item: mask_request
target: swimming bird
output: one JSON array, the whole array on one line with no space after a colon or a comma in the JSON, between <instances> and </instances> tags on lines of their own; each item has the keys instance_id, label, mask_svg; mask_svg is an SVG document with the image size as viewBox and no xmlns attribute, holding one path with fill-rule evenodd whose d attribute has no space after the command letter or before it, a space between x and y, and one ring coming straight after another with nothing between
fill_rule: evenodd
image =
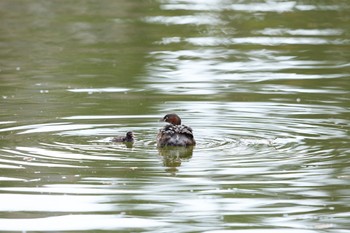
<instances>
[{"instance_id":1,"label":"swimming bird","mask_svg":"<svg viewBox=\"0 0 350 233\"><path fill-rule=\"evenodd\" d=\"M126 134L126 136L118 136L112 139L112 142L126 142L133 143L134 141L134 137L133 132L129 131Z\"/></svg>"},{"instance_id":2,"label":"swimming bird","mask_svg":"<svg viewBox=\"0 0 350 233\"><path fill-rule=\"evenodd\" d=\"M172 146L184 146L182 147L190 146L194 146L196 143L193 134L192 130L190 127L181 124L181 119L177 114L173 113L164 116L160 121L163 121L169 123L159 130L159 132L157 136L157 146L159 147Z\"/></svg>"}]
</instances>

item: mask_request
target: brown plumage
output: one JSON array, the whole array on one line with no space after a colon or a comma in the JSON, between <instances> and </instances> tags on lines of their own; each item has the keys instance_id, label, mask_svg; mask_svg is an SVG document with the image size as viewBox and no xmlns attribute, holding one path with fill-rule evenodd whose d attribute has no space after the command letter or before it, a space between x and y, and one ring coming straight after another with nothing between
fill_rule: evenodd
<instances>
[{"instance_id":1,"label":"brown plumage","mask_svg":"<svg viewBox=\"0 0 350 233\"><path fill-rule=\"evenodd\" d=\"M173 114L168 114L164 116L161 120L162 121L170 123L170 124L165 125L161 130L160 128L157 138L157 146L159 147L172 146L194 146L196 143L191 128L185 125L183 125L182 126L180 117L176 114L172 113Z\"/></svg>"}]
</instances>

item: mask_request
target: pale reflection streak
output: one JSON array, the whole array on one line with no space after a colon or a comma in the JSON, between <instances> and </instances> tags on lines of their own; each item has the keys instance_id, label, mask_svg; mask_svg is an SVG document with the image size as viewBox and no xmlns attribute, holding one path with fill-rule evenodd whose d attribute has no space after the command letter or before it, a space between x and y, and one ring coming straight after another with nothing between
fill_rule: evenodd
<instances>
[{"instance_id":1,"label":"pale reflection streak","mask_svg":"<svg viewBox=\"0 0 350 233\"><path fill-rule=\"evenodd\" d=\"M42 187L33 187L35 188L28 187L0 188L1 191L7 191L29 193L52 194L62 194L67 195L72 194L72 195L76 194L85 195L118 195L118 194L122 195L126 195L145 194L151 193L151 191L140 190L130 189L122 189L125 188L122 184L121 187L123 188L118 188L114 186L109 184L101 185L77 184L54 184L50 185L45 185Z\"/></svg>"},{"instance_id":2,"label":"pale reflection streak","mask_svg":"<svg viewBox=\"0 0 350 233\"><path fill-rule=\"evenodd\" d=\"M206 37L190 38L185 40L194 45L210 46L227 45L241 45L248 44L265 45L269 46L288 45L288 44L293 45L293 44L298 45L312 45L335 44L342 44L350 42L348 41L339 40L335 39L331 39L306 37L271 37L254 36L250 37L246 37L240 38L241 37L231 38L220 38Z\"/></svg>"},{"instance_id":3,"label":"pale reflection streak","mask_svg":"<svg viewBox=\"0 0 350 233\"><path fill-rule=\"evenodd\" d=\"M118 160L118 158L109 157L105 157L99 154L97 155L91 155L80 153L55 150L51 148L45 149L47 148L31 147L17 147L16 150L23 152L29 156L32 156L36 158L53 158L57 161L70 161L74 160L78 161L83 160ZM56 164L52 164L48 163L46 165L49 167L56 166Z\"/></svg>"},{"instance_id":4,"label":"pale reflection streak","mask_svg":"<svg viewBox=\"0 0 350 233\"><path fill-rule=\"evenodd\" d=\"M0 194L0 211L27 211L66 212L89 212L110 211L115 209L112 205L108 204L103 204L109 201L109 199L107 196L78 195L80 196L72 195L50 195L22 194Z\"/></svg>"},{"instance_id":5,"label":"pale reflection streak","mask_svg":"<svg viewBox=\"0 0 350 233\"><path fill-rule=\"evenodd\" d=\"M296 1L280 1L270 0L260 3L259 2L239 4L235 3L237 1L227 0L214 0L200 1L200 2L193 0L162 0L163 4L160 6L164 10L181 10L204 11L230 11L253 12L287 12L296 10L305 11L309 11L318 9L323 10L333 10L335 11L341 8L337 5L322 5L318 6L299 3Z\"/></svg>"},{"instance_id":6,"label":"pale reflection streak","mask_svg":"<svg viewBox=\"0 0 350 233\"><path fill-rule=\"evenodd\" d=\"M108 87L110 88L90 88L72 89L68 89L69 92L82 93L87 93L91 94L96 93L116 93L121 92L125 93L131 90L127 88L126 88Z\"/></svg>"},{"instance_id":7,"label":"pale reflection streak","mask_svg":"<svg viewBox=\"0 0 350 233\"><path fill-rule=\"evenodd\" d=\"M326 29L295 29L277 28L266 28L264 29L256 32L257 34L270 35L286 35L284 34L299 36L338 36L344 34L344 31L341 29L334 29L330 28Z\"/></svg>"},{"instance_id":8,"label":"pale reflection streak","mask_svg":"<svg viewBox=\"0 0 350 233\"><path fill-rule=\"evenodd\" d=\"M106 126L110 126L112 124L94 124L96 125L90 124L74 124L70 122L61 122L59 123L35 124L11 127L0 129L0 132L5 132L18 131L17 134L23 134L40 133L55 132L70 131L88 129L92 129L98 127Z\"/></svg>"},{"instance_id":9,"label":"pale reflection streak","mask_svg":"<svg viewBox=\"0 0 350 233\"><path fill-rule=\"evenodd\" d=\"M224 23L223 21L222 21L218 18L211 15L199 14L200 15L190 16L160 16L148 17L144 18L144 21L148 23L152 23L171 24L176 24L180 25L184 24L201 25L216 25Z\"/></svg>"},{"instance_id":10,"label":"pale reflection streak","mask_svg":"<svg viewBox=\"0 0 350 233\"><path fill-rule=\"evenodd\" d=\"M121 215L93 214L70 214L60 216L40 218L28 218L4 219L0 219L1 230L6 231L23 231L21 230L30 231L72 231L97 230L111 230L127 228L140 229L148 228L153 227L158 227L167 225L166 223L150 219L142 218L129 217Z\"/></svg>"},{"instance_id":11,"label":"pale reflection streak","mask_svg":"<svg viewBox=\"0 0 350 233\"><path fill-rule=\"evenodd\" d=\"M248 229L240 230L234 230L234 233L282 233L280 232L287 233L319 233L319 231L307 229L291 229L287 228L287 225L284 226L276 227L273 229L252 229L246 230ZM214 231L208 230L210 231L204 231L204 233L232 233L232 231L230 230L212 230ZM242 227L241 225L233 224L230 226L234 227L239 228L237 227ZM280 219L274 218L275 223L282 220ZM288 227L293 227L290 225L288 225Z\"/></svg>"}]
</instances>

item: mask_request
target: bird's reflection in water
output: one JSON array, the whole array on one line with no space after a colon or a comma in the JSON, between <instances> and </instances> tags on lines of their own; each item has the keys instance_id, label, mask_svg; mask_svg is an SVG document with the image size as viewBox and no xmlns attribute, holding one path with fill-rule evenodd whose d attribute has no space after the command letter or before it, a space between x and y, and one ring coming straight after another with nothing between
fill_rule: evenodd
<instances>
[{"instance_id":1,"label":"bird's reflection in water","mask_svg":"<svg viewBox=\"0 0 350 233\"><path fill-rule=\"evenodd\" d=\"M131 142L124 142L124 143L127 149L128 148L133 148L133 144L135 143Z\"/></svg>"},{"instance_id":2,"label":"bird's reflection in water","mask_svg":"<svg viewBox=\"0 0 350 233\"><path fill-rule=\"evenodd\" d=\"M168 147L158 148L159 155L161 156L163 163L163 165L167 168L166 170L173 173L178 171L177 167L180 167L183 161L187 161L192 157L193 153L193 146L187 147L174 147L170 146Z\"/></svg>"}]
</instances>

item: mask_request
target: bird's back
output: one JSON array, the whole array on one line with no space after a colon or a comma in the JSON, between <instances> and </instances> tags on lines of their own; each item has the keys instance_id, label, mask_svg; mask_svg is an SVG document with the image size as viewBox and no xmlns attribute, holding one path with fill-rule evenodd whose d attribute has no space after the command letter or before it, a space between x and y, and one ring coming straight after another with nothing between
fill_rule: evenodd
<instances>
[{"instance_id":1,"label":"bird's back","mask_svg":"<svg viewBox=\"0 0 350 233\"><path fill-rule=\"evenodd\" d=\"M159 147L170 146L192 146L196 143L193 136L192 130L190 127L183 125L174 125L170 124L163 127L165 128L160 129L157 139L157 144Z\"/></svg>"}]
</instances>

